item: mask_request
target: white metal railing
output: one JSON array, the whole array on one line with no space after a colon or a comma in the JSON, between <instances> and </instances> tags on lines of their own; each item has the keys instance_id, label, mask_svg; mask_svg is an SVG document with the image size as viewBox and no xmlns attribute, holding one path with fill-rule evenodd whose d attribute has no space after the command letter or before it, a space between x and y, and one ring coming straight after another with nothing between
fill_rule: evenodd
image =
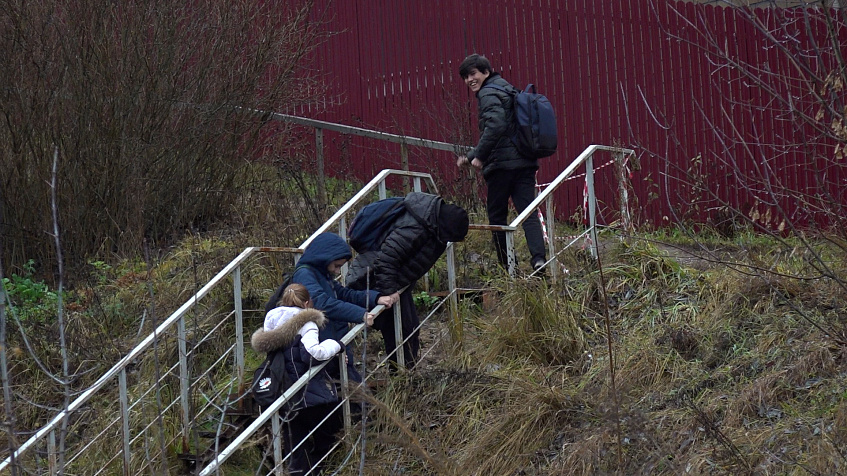
<instances>
[{"instance_id":1,"label":"white metal railing","mask_svg":"<svg viewBox=\"0 0 847 476\"><path fill-rule=\"evenodd\" d=\"M83 453L96 450L104 463L101 472L116 473L115 465L121 466L121 473L130 474L133 469L153 468L154 461L136 462L130 457L136 454L146 461L149 448L135 450L134 444L149 444L148 439L156 439L150 423L134 436L130 431L130 417L148 412L144 405L155 405L156 413L170 413L179 407L182 433L160 444L168 447L181 437L184 449L190 447L192 427L200 423L199 416L206 410L215 408L214 399L232 390L233 386L241 387L244 380L244 345L241 269L247 262L259 252L285 252L294 254L296 261L314 237L337 224L341 235L346 235L346 214L351 213L359 203L375 191L384 199L386 195L385 179L391 176L412 177L416 191L422 191L423 184L434 193L438 192L429 174L384 169L309 238L296 248L258 247L247 248L158 326L132 350L53 418L0 463L0 473L10 467L13 462L25 463L24 457L39 445L46 445L48 472L56 474L84 458ZM92 439L78 445L70 445L65 468L56 468L55 441L63 423L82 414L94 396L102 391L119 392L116 412L120 414L100 429ZM185 318L192 311L196 312L199 303L228 278L232 278L233 310L207 333L202 335L193 335L186 328ZM179 362L164 369L158 380L132 400L127 372L156 347L177 345ZM201 345L211 339L229 319L234 320L234 344L222 355L204 357L214 359L214 367L204 369L202 374L192 379L189 358L199 358ZM213 369L221 369L231 362L235 369L235 376L224 382L204 388L200 388ZM195 393L201 393L206 404L192 410ZM161 401L163 393L159 387L164 387L176 395L167 402ZM178 392L171 391L167 381L178 379ZM114 453L104 454L111 447L115 447ZM187 345L190 341L196 342L190 350Z\"/></svg>"},{"instance_id":2,"label":"white metal railing","mask_svg":"<svg viewBox=\"0 0 847 476\"><path fill-rule=\"evenodd\" d=\"M498 231L502 231L506 233L508 263L508 273L514 277L516 272L516 264L514 244L514 234L523 223L536 212L541 203L545 203L548 240L548 250L551 257L545 264L551 271L551 277L554 283L558 273L555 233L555 209L553 205L553 194L565 181L573 177L579 166L585 165L585 177L587 193L589 232L596 230L596 197L594 185L594 154L598 152L610 152L615 156L615 160L622 160L625 156L634 154L634 150L623 148L599 145L590 145L568 166L541 191L525 210L521 213L507 226L485 225L471 225L471 229ZM597 257L597 244L595 238L591 243L591 250L592 256ZM626 210L627 205L624 200L621 205L624 214Z\"/></svg>"},{"instance_id":3,"label":"white metal railing","mask_svg":"<svg viewBox=\"0 0 847 476\"><path fill-rule=\"evenodd\" d=\"M546 201L550 259L544 264L551 268L552 279L556 279L557 261L558 253L555 246L555 226L552 194L584 164L589 206L589 226L579 237L595 233L591 248L592 254L596 257L596 220L593 159L596 152L605 151L621 156L635 153L631 150L598 145L592 145L587 148L539 194L533 202L507 226L471 225L471 229L484 230L501 230L507 233L507 243L510 260L510 273L514 275L514 243L513 234L541 203ZM238 448L270 420L274 442L274 472L279 475L283 474L283 463L289 457L281 454L281 435L278 415L279 411L308 381L315 374L328 363L324 363L315 367L300 379L273 404L263 411L259 417L224 449L198 474L202 476L207 476L215 473L226 460L236 452ZM446 302L450 303L451 315L451 336L461 338L461 330L454 327L461 326L457 313L457 292L454 247L451 242L446 250L447 258L448 284L449 292L420 323L419 330ZM387 354L380 363L387 361L391 354L397 353L398 363L403 369L403 345L408 338L402 339L399 306L394 309L396 346L394 350L386 349ZM353 327L342 339L345 345L349 343L364 330L364 325L360 324ZM335 223L341 221L344 214L340 210L312 236L327 230ZM349 430L349 395L344 399L345 411L345 427ZM365 196L367 192L364 188L351 202ZM382 306L377 306L373 312L378 314L383 311ZM347 381L342 375L342 385L346 387ZM572 241L565 248L574 244L578 238ZM386 196L381 189L380 197ZM344 368L342 360L339 367Z\"/></svg>"},{"instance_id":4,"label":"white metal railing","mask_svg":"<svg viewBox=\"0 0 847 476\"><path fill-rule=\"evenodd\" d=\"M295 261L316 236L337 226L338 233L346 240L346 218L376 190L380 198L386 197L385 179L395 175L412 177L415 191L421 191L424 182L429 192L438 193L433 180L428 174L388 169L381 172L297 248L252 247L246 249L214 277L123 358L46 425L38 431L0 464L0 471L8 468L14 460L19 461L30 451L46 439L48 456L55 453L56 433L64 421L77 414L99 391L119 389L119 417L113 420L79 451L95 449L100 453L111 447L113 453L103 456L103 471L131 474L134 469L153 468L153 462L139 463L135 459L149 459L151 434L154 425L151 421L135 435L130 434L130 418L150 412L144 406L152 393L159 399L165 382L175 379L179 382L179 394L167 402L157 402L156 409L171 416L174 411L180 411L181 432L162 445L171 445L181 436L184 449L191 446L192 427L202 423L200 416L205 410L220 411L219 420L224 417L233 388L243 388L245 372L242 296L242 267L259 252L285 252L295 254ZM618 156L633 154L632 150L591 144L541 192L532 203L507 226L471 225L470 229L506 231L510 274L515 275L514 233L542 202L546 202L549 253L551 257L546 264L551 271L551 277L554 281L558 272L554 217L553 193L584 164L588 195L589 226L585 233L596 232L596 219L593 157L596 152L610 152ZM153 347L176 340L179 362L170 367L156 382L131 401L128 380L128 369ZM223 370L231 360L236 374L221 383L201 388L200 382L210 377L211 369L207 369L200 377L192 378L188 358L198 358L200 344L214 337L228 319L233 319L235 330L234 343L221 355L216 355L212 369ZM234 309L211 330L202 336L188 335L184 318L214 289L231 276ZM319 366L301 379L223 450L215 455L214 459L200 474L210 474L259 428L323 366ZM458 319L457 290L454 247L451 243L447 249L448 294L437 306L448 303L451 316L451 336L461 341L461 323ZM362 331L362 325L357 325L343 338L346 345ZM400 366L404 363L402 340L397 338L397 356ZM202 393L207 405L191 409L198 393ZM277 469L281 460L279 442L275 440L274 447ZM73 453L67 460L70 465L82 455ZM272 421L274 434L279 435L278 421ZM399 332L399 310L395 310L396 328ZM596 238L592 244L592 253L596 255ZM59 473L59 468L50 467L51 474ZM189 341L196 342L190 350L187 346ZM56 458L47 457L48 462L55 463ZM380 305L373 312L383 312ZM227 400L222 404L216 400Z\"/></svg>"}]
</instances>

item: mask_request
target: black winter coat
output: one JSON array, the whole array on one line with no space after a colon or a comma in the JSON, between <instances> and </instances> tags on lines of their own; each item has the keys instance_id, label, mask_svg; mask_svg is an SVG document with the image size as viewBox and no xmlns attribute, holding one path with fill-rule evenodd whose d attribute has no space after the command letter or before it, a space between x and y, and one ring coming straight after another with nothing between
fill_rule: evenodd
<instances>
[{"instance_id":1,"label":"black winter coat","mask_svg":"<svg viewBox=\"0 0 847 476\"><path fill-rule=\"evenodd\" d=\"M484 163L482 171L484 177L496 170L513 170L527 168L538 169L538 163L536 159L525 158L521 156L510 138L514 131L514 98L509 94L486 85L495 84L511 92L515 88L497 73L492 72L476 95L478 102L478 125L480 133L480 138L477 145L467 155L469 160L476 158Z\"/></svg>"},{"instance_id":2,"label":"black winter coat","mask_svg":"<svg viewBox=\"0 0 847 476\"><path fill-rule=\"evenodd\" d=\"M445 250L447 242L464 238L464 233L459 237L450 237L449 231L461 228L462 224L451 226L439 226L439 215L444 199L435 195L413 191L405 197L404 202L407 212L398 217L384 238L379 250L358 254L349 267L346 279L347 285L353 289L365 289L367 285L367 268L371 270L370 288L377 290L384 294L390 294L414 283L432 267ZM467 223L463 224L466 233Z\"/></svg>"},{"instance_id":3,"label":"black winter coat","mask_svg":"<svg viewBox=\"0 0 847 476\"><path fill-rule=\"evenodd\" d=\"M262 327L252 334L251 345L257 352L266 353L282 348L285 354L286 373L292 382L296 382L300 377L309 371L313 364L319 363L309 353L301 342L301 337L298 333L301 327L309 321L315 322L319 328L323 328L327 320L323 313L314 309L304 309L272 331L265 331ZM340 376L337 357L333 357L325 367L312 378L304 390L291 399L288 408L292 410L330 403L336 403L340 400L336 383Z\"/></svg>"}]
</instances>

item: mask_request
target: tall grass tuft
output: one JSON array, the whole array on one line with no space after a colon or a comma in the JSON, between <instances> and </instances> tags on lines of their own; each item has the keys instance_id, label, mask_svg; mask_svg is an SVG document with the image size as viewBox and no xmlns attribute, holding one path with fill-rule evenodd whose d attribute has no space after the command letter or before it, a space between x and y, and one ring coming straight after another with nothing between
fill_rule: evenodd
<instances>
[{"instance_id":1,"label":"tall grass tuft","mask_svg":"<svg viewBox=\"0 0 847 476\"><path fill-rule=\"evenodd\" d=\"M582 327L584 322L581 304L569 300L562 296L553 294L545 282L541 280L527 281L517 280L509 282L501 282L500 287L505 288L496 308L491 314L482 319L482 331L488 335L490 340L487 350L482 358L483 362L524 361L540 365L570 365L580 357L586 348L587 342Z\"/></svg>"}]
</instances>

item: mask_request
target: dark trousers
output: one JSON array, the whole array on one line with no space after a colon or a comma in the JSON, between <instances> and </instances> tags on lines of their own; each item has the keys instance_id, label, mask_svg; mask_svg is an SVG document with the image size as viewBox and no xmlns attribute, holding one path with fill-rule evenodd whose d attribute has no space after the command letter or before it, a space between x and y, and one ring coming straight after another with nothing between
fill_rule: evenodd
<instances>
[{"instance_id":1,"label":"dark trousers","mask_svg":"<svg viewBox=\"0 0 847 476\"><path fill-rule=\"evenodd\" d=\"M512 170L496 170L486 175L487 191L487 208L489 224L494 225L507 225L509 201L510 197L518 213L522 212L536 197L536 191L535 170L529 168ZM546 261L546 251L540 219L535 213L522 223L531 258L531 264ZM507 260L506 239L505 232L493 232L493 240L498 260L504 267L508 266Z\"/></svg>"},{"instance_id":2,"label":"dark trousers","mask_svg":"<svg viewBox=\"0 0 847 476\"><path fill-rule=\"evenodd\" d=\"M341 408L333 412L336 405L333 403L304 408L296 411L291 419L285 423L284 428L285 433L284 438L286 454L303 440L331 411L332 414L302 445L293 452L289 462L289 469L290 475L295 476L305 475L312 469L311 475L322 474L324 463L316 463L327 454L336 441L336 435L343 425Z\"/></svg>"},{"instance_id":3,"label":"dark trousers","mask_svg":"<svg viewBox=\"0 0 847 476\"><path fill-rule=\"evenodd\" d=\"M395 305L400 305L401 317L401 332L403 340L409 337L403 347L405 364L408 369L412 369L418 360L420 348L419 332L415 330L420 323L414 302L412 290L415 284L413 282L400 296L399 302ZM395 337L394 312L393 308L385 311L375 319L373 327L381 332L386 353L391 353L396 348L397 344ZM388 358L396 364L397 360L396 352Z\"/></svg>"}]
</instances>

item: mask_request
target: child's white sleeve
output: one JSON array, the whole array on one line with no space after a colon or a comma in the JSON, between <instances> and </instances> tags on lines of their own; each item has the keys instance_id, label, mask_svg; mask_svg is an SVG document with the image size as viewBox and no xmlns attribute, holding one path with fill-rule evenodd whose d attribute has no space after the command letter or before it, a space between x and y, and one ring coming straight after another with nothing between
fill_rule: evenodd
<instances>
[{"instance_id":1,"label":"child's white sleeve","mask_svg":"<svg viewBox=\"0 0 847 476\"><path fill-rule=\"evenodd\" d=\"M313 322L307 322L300 330L301 342L313 358L322 361L327 360L337 354L342 349L337 341L330 339L319 342L319 331L317 325Z\"/></svg>"}]
</instances>

